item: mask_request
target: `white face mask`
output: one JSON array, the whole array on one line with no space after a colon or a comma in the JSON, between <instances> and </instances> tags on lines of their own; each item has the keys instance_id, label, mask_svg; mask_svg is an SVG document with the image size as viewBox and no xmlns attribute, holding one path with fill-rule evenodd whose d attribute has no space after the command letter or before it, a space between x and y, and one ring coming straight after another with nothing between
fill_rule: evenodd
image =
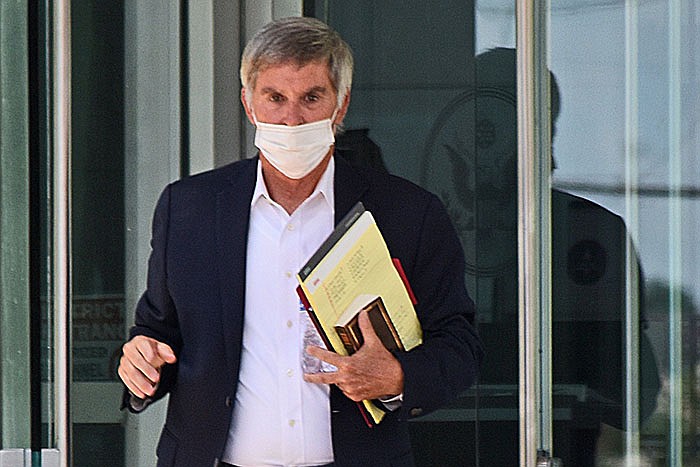
<instances>
[{"instance_id":1,"label":"white face mask","mask_svg":"<svg viewBox=\"0 0 700 467\"><path fill-rule=\"evenodd\" d=\"M328 152L331 146L335 141L331 118L311 123L294 126L264 123L258 121L254 117L256 125L255 145L272 165L289 178L296 179L302 178L316 168Z\"/></svg>"}]
</instances>

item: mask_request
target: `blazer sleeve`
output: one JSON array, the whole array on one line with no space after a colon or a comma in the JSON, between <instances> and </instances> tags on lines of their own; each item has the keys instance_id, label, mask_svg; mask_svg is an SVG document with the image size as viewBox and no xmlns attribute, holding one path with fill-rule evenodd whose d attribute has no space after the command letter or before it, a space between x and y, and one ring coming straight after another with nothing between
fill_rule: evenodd
<instances>
[{"instance_id":1,"label":"blazer sleeve","mask_svg":"<svg viewBox=\"0 0 700 467\"><path fill-rule=\"evenodd\" d=\"M147 336L169 345L178 357L181 346L181 340L176 309L169 292L167 277L167 268L168 236L170 217L170 206L171 186L167 186L161 195L155 208L152 225L151 251L148 263L147 286L137 304L135 314L135 322L129 333L129 339L139 335ZM144 409L148 404L161 398L170 390L176 378L177 372L177 363L170 365L166 364L161 371L161 380L155 395L151 398L134 406L127 391L125 390L122 406L136 412Z\"/></svg>"},{"instance_id":2,"label":"blazer sleeve","mask_svg":"<svg viewBox=\"0 0 700 467\"><path fill-rule=\"evenodd\" d=\"M475 382L483 355L483 348L474 326L475 307L465 288L464 256L461 244L443 205L436 197L432 195L425 209L419 231L415 260L408 279L418 298L417 313L423 329L423 344L410 351L396 354L404 370L404 383L403 404L397 416L409 418L423 415L440 407L452 400Z\"/></svg>"}]
</instances>

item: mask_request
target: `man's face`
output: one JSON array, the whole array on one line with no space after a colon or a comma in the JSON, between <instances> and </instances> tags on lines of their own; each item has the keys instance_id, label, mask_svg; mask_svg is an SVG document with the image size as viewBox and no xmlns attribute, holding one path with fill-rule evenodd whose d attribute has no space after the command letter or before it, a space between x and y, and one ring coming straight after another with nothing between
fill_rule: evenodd
<instances>
[{"instance_id":1,"label":"man's face","mask_svg":"<svg viewBox=\"0 0 700 467\"><path fill-rule=\"evenodd\" d=\"M271 66L264 69L258 73L256 84L251 95L245 96L246 90L242 89L242 99L247 115L253 124L253 112L259 122L292 126L319 121L331 117L336 109L337 101L337 93L331 83L328 66L324 63L312 62L301 67L293 63ZM348 98L346 98L333 123L340 124L347 108Z\"/></svg>"}]
</instances>

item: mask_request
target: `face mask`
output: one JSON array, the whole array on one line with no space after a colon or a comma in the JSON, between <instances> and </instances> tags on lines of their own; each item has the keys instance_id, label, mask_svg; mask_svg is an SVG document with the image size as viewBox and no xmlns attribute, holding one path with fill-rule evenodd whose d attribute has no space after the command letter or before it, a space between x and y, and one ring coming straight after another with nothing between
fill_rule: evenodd
<instances>
[{"instance_id":1,"label":"face mask","mask_svg":"<svg viewBox=\"0 0 700 467\"><path fill-rule=\"evenodd\" d=\"M335 140L332 125L332 119L327 119L311 123L296 126L292 126L264 123L259 122L255 119L256 126L255 145L272 165L289 178L296 179L302 178L318 166Z\"/></svg>"}]
</instances>

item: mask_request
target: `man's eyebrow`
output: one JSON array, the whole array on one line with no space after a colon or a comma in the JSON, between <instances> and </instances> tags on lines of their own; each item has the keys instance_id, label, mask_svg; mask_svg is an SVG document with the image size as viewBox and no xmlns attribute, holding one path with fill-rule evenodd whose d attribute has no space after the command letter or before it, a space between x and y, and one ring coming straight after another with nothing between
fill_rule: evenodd
<instances>
[{"instance_id":1,"label":"man's eyebrow","mask_svg":"<svg viewBox=\"0 0 700 467\"><path fill-rule=\"evenodd\" d=\"M318 85L320 86L313 86L304 92L307 94L314 93L319 94L323 94L328 92L329 88L326 86ZM273 94L275 93L284 94L277 89L273 87L264 87L259 90L263 94Z\"/></svg>"},{"instance_id":2,"label":"man's eyebrow","mask_svg":"<svg viewBox=\"0 0 700 467\"><path fill-rule=\"evenodd\" d=\"M315 86L313 87L307 91L307 95L309 93L315 93L322 94L328 92L328 88L325 86Z\"/></svg>"}]
</instances>

